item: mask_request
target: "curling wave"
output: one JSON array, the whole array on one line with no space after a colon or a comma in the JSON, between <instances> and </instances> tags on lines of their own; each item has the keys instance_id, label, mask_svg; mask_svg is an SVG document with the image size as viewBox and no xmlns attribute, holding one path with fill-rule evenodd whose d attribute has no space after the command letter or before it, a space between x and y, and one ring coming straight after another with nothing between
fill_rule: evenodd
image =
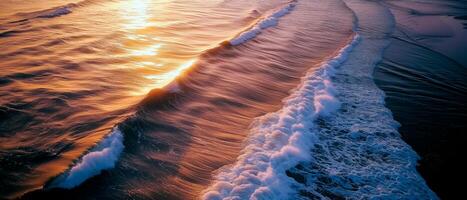
<instances>
[{"instance_id":1,"label":"curling wave","mask_svg":"<svg viewBox=\"0 0 467 200\"><path fill-rule=\"evenodd\" d=\"M101 141L98 145L91 149L89 153L85 154L77 164L72 167L66 172L55 179L49 187L50 188L58 187L61 188L73 188L79 185L88 179L94 176L99 174L103 170L110 169L114 167L120 155L124 148L123 141L123 135L121 131L116 126L109 135Z\"/></svg>"}]
</instances>

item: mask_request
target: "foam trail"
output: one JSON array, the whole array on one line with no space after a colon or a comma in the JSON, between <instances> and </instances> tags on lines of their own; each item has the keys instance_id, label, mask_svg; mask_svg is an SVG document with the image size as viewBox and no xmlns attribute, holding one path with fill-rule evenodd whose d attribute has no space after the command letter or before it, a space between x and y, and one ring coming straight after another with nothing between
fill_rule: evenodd
<instances>
[{"instance_id":1,"label":"foam trail","mask_svg":"<svg viewBox=\"0 0 467 200\"><path fill-rule=\"evenodd\" d=\"M79 162L68 171L60 176L54 181L50 187L71 188L75 187L79 185L89 178L99 174L102 170L109 169L114 167L120 155L124 148L123 141L123 135L121 131L116 126L110 134L106 137L96 146L90 150L90 152L83 156Z\"/></svg>"},{"instance_id":2,"label":"foam trail","mask_svg":"<svg viewBox=\"0 0 467 200\"><path fill-rule=\"evenodd\" d=\"M320 116L325 116L335 111L339 107L339 102L336 98L331 78L335 72L335 68L342 64L347 58L348 52L359 42L359 36L355 35L351 43L341 49L337 56L322 65L317 72L308 73L301 84L288 99L284 100L284 105L281 110L258 118L253 125L246 145L234 165L222 167L216 176L213 184L204 192L203 199L213 200L222 199L288 199L294 184L293 180L286 175L286 170L295 166L300 162L309 161L311 157L309 151L313 143L317 140L312 131L315 119Z\"/></svg>"},{"instance_id":3,"label":"foam trail","mask_svg":"<svg viewBox=\"0 0 467 200\"><path fill-rule=\"evenodd\" d=\"M297 193L288 199L432 199L438 199L418 173L416 169L418 155L401 138L397 130L399 125L393 118L390 110L385 107L384 94L375 84L373 78L373 70L377 63L381 61L385 47L389 45L395 22L391 12L377 1L355 0L344 0L345 4L355 13L357 25L356 30L361 37L360 41L349 54L346 62L341 65L334 75L332 81L335 91L335 98L340 99L340 109L330 115L323 109L323 113L329 116L317 118L313 134L316 139L309 153L312 159L287 170L287 174L296 184L294 188ZM336 105L332 100L325 100L322 105L315 106L317 110L320 106Z\"/></svg>"},{"instance_id":4,"label":"foam trail","mask_svg":"<svg viewBox=\"0 0 467 200\"><path fill-rule=\"evenodd\" d=\"M272 14L264 19L260 21L256 24L253 27L234 38L229 41L231 45L238 45L243 43L255 37L259 34L261 33L261 31L270 27L277 25L278 22L280 18L292 11L293 8L295 7L296 1L291 1L291 2L281 9Z\"/></svg>"}]
</instances>

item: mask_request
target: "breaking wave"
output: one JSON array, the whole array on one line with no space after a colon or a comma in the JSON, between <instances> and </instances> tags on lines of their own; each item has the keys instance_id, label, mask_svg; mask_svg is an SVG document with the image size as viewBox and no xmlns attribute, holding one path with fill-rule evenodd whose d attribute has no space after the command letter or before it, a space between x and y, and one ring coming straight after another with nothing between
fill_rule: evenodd
<instances>
[{"instance_id":1,"label":"breaking wave","mask_svg":"<svg viewBox=\"0 0 467 200\"><path fill-rule=\"evenodd\" d=\"M359 40L359 36L355 35L351 43L342 49L337 56L322 65L317 72L311 72L304 78L302 83L292 95L285 101L282 109L259 118L253 125L247 144L234 165L223 167L215 178L215 183L205 191L203 199L222 199L228 197L240 199L269 199L274 198L286 200L291 192L292 180L286 174L286 170L301 162L310 160L309 148L316 140L312 131L314 124L314 120L320 116L327 116L338 108L340 103L335 97L335 91L331 80L336 68L346 60L349 53Z\"/></svg>"},{"instance_id":2,"label":"breaking wave","mask_svg":"<svg viewBox=\"0 0 467 200\"><path fill-rule=\"evenodd\" d=\"M261 31L273 26L277 25L279 19L287 14L292 11L295 6L296 2L297 1L291 1L291 2L281 9L275 12L269 16L263 19L258 22L252 27L246 31L240 34L234 38L229 41L231 45L239 45L249 40L253 39L257 35L261 33Z\"/></svg>"},{"instance_id":3,"label":"breaking wave","mask_svg":"<svg viewBox=\"0 0 467 200\"><path fill-rule=\"evenodd\" d=\"M416 170L418 155L401 139L397 129L399 125L393 118L391 112L384 105L384 94L374 83L372 74L375 66L382 58L384 50L387 46L394 27L394 20L391 12L377 2L350 0L345 2L355 15L356 21L356 35L351 43L340 51L336 57L321 66L319 70L306 75L302 83L294 93L284 101L283 107L278 111L261 117L253 124L244 148L234 164L225 166L218 171L211 186L204 191L203 198L208 200L225 199L358 199L438 199Z\"/></svg>"},{"instance_id":4,"label":"breaking wave","mask_svg":"<svg viewBox=\"0 0 467 200\"><path fill-rule=\"evenodd\" d=\"M100 174L102 170L110 169L114 167L118 159L124 148L123 141L123 135L121 131L116 126L109 135L105 138L96 146L90 150L90 152L84 155L77 164L72 167L66 172L53 181L49 188L57 187L62 188L72 188L78 186L86 180L96 175Z\"/></svg>"}]
</instances>

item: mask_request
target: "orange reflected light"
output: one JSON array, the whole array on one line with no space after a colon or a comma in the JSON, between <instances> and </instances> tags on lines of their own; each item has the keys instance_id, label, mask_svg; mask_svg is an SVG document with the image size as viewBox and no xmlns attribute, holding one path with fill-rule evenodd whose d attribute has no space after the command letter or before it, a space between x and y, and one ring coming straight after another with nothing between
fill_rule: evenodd
<instances>
[{"instance_id":1,"label":"orange reflected light","mask_svg":"<svg viewBox=\"0 0 467 200\"><path fill-rule=\"evenodd\" d=\"M136 63L140 66L145 67L153 67L153 66L157 67L161 67L164 65L160 63L151 62L147 61L142 61L144 62L140 62Z\"/></svg>"},{"instance_id":2,"label":"orange reflected light","mask_svg":"<svg viewBox=\"0 0 467 200\"><path fill-rule=\"evenodd\" d=\"M148 11L150 0L133 0L123 5L124 8L126 13L129 13L126 15L122 17L126 18L129 22L123 26L127 29L140 29L148 27L152 25L152 23L148 20L150 20L150 16L148 13Z\"/></svg>"},{"instance_id":3,"label":"orange reflected light","mask_svg":"<svg viewBox=\"0 0 467 200\"><path fill-rule=\"evenodd\" d=\"M162 74L152 75L147 75L143 77L153 82L152 84L147 85L137 92L133 92L132 94L136 96L143 95L147 94L150 90L157 88L162 88L168 85L174 80L178 77L181 76L184 71L193 65L196 60L197 59L192 59L180 65L176 68L175 69L168 72Z\"/></svg>"},{"instance_id":4,"label":"orange reflected light","mask_svg":"<svg viewBox=\"0 0 467 200\"><path fill-rule=\"evenodd\" d=\"M155 44L140 50L131 50L130 54L136 56L153 56L158 54L158 50L162 47L162 44Z\"/></svg>"},{"instance_id":5,"label":"orange reflected light","mask_svg":"<svg viewBox=\"0 0 467 200\"><path fill-rule=\"evenodd\" d=\"M141 85L137 91L129 92L134 96L146 95L151 90L157 88L164 88L173 81L195 62L195 59L188 60L176 58L172 58L165 50L170 48L169 44L163 49L164 44L160 38L154 32L156 31L151 27L163 27L170 26L177 23L177 21L157 22L151 22L154 10L151 10L152 0L131 0L121 5L124 12L123 18L126 22L123 27L126 31L129 41L125 44L127 53L132 61L132 66L128 69L135 69L130 73L136 73L144 79L138 80Z\"/></svg>"},{"instance_id":6,"label":"orange reflected light","mask_svg":"<svg viewBox=\"0 0 467 200\"><path fill-rule=\"evenodd\" d=\"M156 75L158 80L160 80L159 83L160 86L164 87L167 85L179 76L188 68L193 65L193 63L197 60L193 59L181 65L177 68L164 74L160 75ZM154 78L153 75L148 75L150 76L145 76L145 78L152 79Z\"/></svg>"}]
</instances>

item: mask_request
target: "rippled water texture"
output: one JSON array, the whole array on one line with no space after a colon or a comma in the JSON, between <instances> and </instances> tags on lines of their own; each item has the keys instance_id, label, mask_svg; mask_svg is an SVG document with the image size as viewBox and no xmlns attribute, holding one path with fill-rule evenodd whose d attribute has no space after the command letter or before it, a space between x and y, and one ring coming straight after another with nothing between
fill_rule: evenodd
<instances>
[{"instance_id":1,"label":"rippled water texture","mask_svg":"<svg viewBox=\"0 0 467 200\"><path fill-rule=\"evenodd\" d=\"M467 64L466 60L467 32L465 28L467 9L467 3L460 1L422 1L418 2L396 1L390 1L387 5L394 14L398 22L395 33L388 48L385 52L383 60L375 70L375 80L379 87L384 90L387 96L386 100L387 106L394 112L394 118L402 124L400 131L403 137L421 156L418 169L429 185L442 199L455 199L462 195L461 185L453 182L453 177L465 176L465 164L459 163L467 137L463 134L467 131L465 98L467 100Z\"/></svg>"},{"instance_id":2,"label":"rippled water texture","mask_svg":"<svg viewBox=\"0 0 467 200\"><path fill-rule=\"evenodd\" d=\"M289 1L148 1L120 1L86 0L79 2L52 1L45 3L26 1L2 1L1 6L11 8L0 14L1 73L0 157L2 182L0 194L12 197L43 186L51 178L65 171L71 163L110 132L111 128L119 123L124 133L125 149L115 169L74 190L81 195L92 193L98 197L170 197L175 194L181 198L195 197L209 182L212 171L231 162L238 154L253 118L278 109L282 101L298 83L306 71L333 54L350 38L353 19L351 13L341 1L317 2L301 2L272 29L265 30L253 40L235 48L224 42L247 30L260 20L287 5ZM172 94L167 89L176 76L182 93ZM329 9L336 9L333 16L328 16ZM191 68L184 76L182 70Z\"/></svg>"},{"instance_id":3,"label":"rippled water texture","mask_svg":"<svg viewBox=\"0 0 467 200\"><path fill-rule=\"evenodd\" d=\"M39 199L231 199L439 199L430 188L433 179L428 178L428 185L417 170L419 156L409 144L423 156L428 155L423 138L431 138L409 128L431 121L427 115L445 110L459 110L463 103L458 100L465 97L465 78L462 51L446 50L445 55L435 52L455 43L438 38L454 38L461 43L466 39L456 34L464 29L451 18L434 16L448 11L464 9L458 3L448 3L438 7L400 1L334 0L91 0L74 1L2 0L0 7L0 198ZM402 106L404 98L412 99L408 105L448 105L429 108L417 122L419 112ZM454 120L439 121L445 125L465 116L452 111L443 113ZM452 32L437 27L446 24L457 27ZM442 20L427 24L420 17Z\"/></svg>"}]
</instances>

